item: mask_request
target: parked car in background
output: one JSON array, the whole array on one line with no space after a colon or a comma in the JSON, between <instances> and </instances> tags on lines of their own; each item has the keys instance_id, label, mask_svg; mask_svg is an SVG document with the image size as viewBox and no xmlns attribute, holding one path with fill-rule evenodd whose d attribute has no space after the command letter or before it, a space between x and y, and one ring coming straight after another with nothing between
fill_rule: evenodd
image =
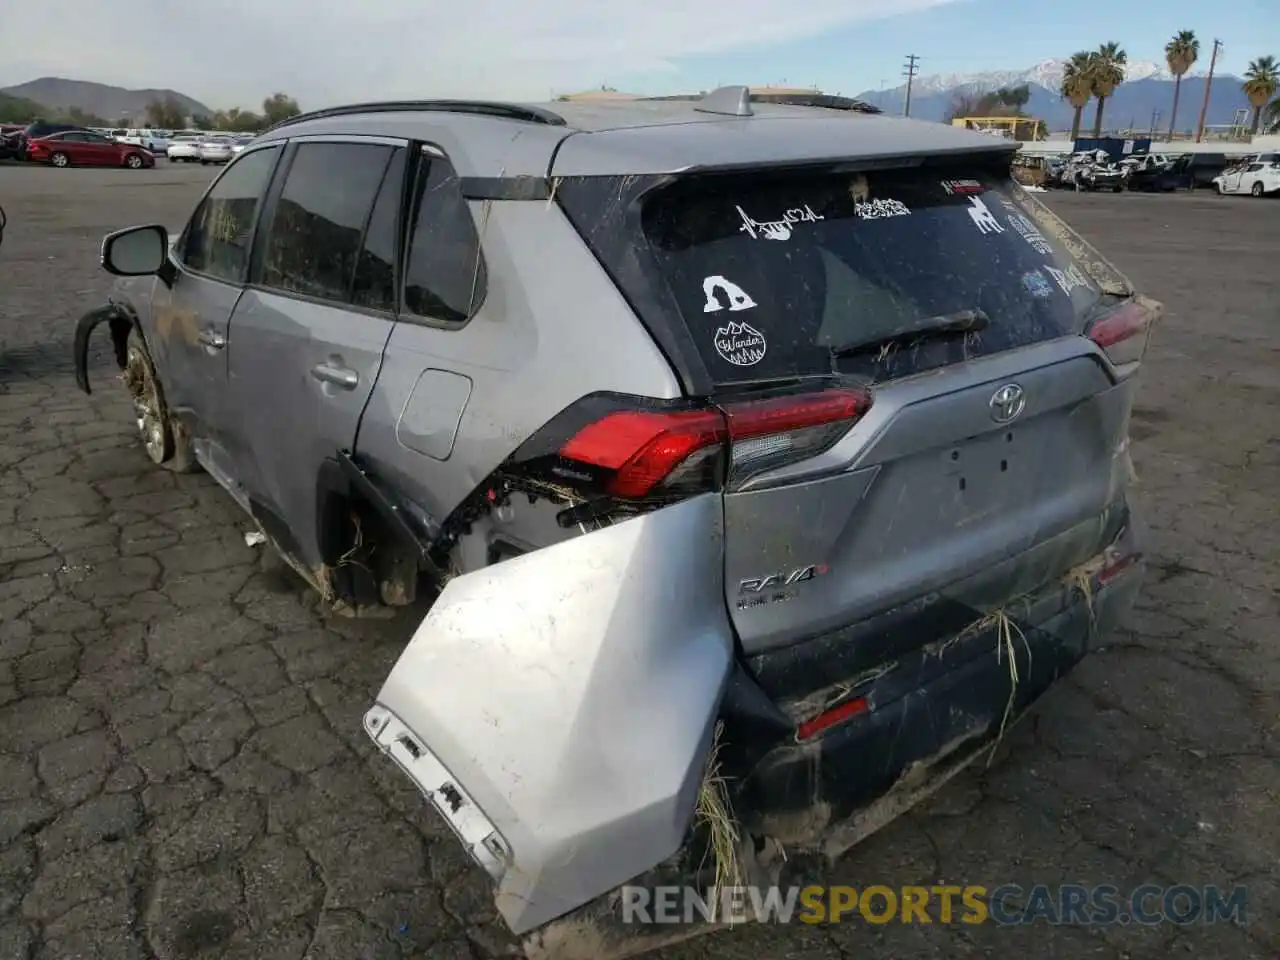
<instances>
[{"instance_id":1,"label":"parked car in background","mask_svg":"<svg viewBox=\"0 0 1280 960\"><path fill-rule=\"evenodd\" d=\"M26 158L33 162L46 163L55 167L82 166L120 166L136 169L155 166L155 156L144 148L135 145L120 143L87 130L72 130L27 140Z\"/></svg>"},{"instance_id":2,"label":"parked car in background","mask_svg":"<svg viewBox=\"0 0 1280 960\"><path fill-rule=\"evenodd\" d=\"M1265 162L1256 161L1238 165L1224 171L1214 178L1213 185L1219 195L1239 194L1248 194L1258 198L1280 193L1280 160Z\"/></svg>"},{"instance_id":3,"label":"parked car in background","mask_svg":"<svg viewBox=\"0 0 1280 960\"><path fill-rule=\"evenodd\" d=\"M247 145L252 141L253 136L239 136L232 139L232 151L233 155L237 155L244 150Z\"/></svg>"},{"instance_id":4,"label":"parked car in background","mask_svg":"<svg viewBox=\"0 0 1280 960\"><path fill-rule=\"evenodd\" d=\"M168 131L157 130L145 128L133 128L126 131L123 137L116 137L120 142L146 149L153 153L165 153L168 145Z\"/></svg>"},{"instance_id":5,"label":"parked car in background","mask_svg":"<svg viewBox=\"0 0 1280 960\"><path fill-rule=\"evenodd\" d=\"M0 124L0 160L11 159L22 159L25 141L24 128L21 124Z\"/></svg>"},{"instance_id":6,"label":"parked car in background","mask_svg":"<svg viewBox=\"0 0 1280 960\"><path fill-rule=\"evenodd\" d=\"M88 133L92 132L88 128L78 124L58 123L53 123L40 120L36 120L26 126L24 130L25 137L29 140L38 139L56 133L68 131L80 131Z\"/></svg>"},{"instance_id":7,"label":"parked car in background","mask_svg":"<svg viewBox=\"0 0 1280 960\"><path fill-rule=\"evenodd\" d=\"M1222 153L1189 153L1179 157L1171 164L1170 171L1177 179L1178 188L1193 190L1211 187L1216 177L1233 163Z\"/></svg>"},{"instance_id":8,"label":"parked car in background","mask_svg":"<svg viewBox=\"0 0 1280 960\"><path fill-rule=\"evenodd\" d=\"M1011 723L1108 636L1132 604L1145 571L1127 437L1139 372L1160 306L1140 296L1093 245L1009 178L1016 143L936 123L760 102L739 86L690 102L365 104L297 117L254 139L200 198L175 243L163 225L133 226L104 238L100 262L120 278L109 304L88 311L75 326L76 381L87 393L89 337L107 324L146 456L174 472L202 466L328 602L349 613L433 596L433 605L364 717L363 728L495 881L498 910L532 957L621 958L715 926L636 923L625 884L708 889L740 865L744 883L785 887L893 819L999 741Z\"/></svg>"},{"instance_id":9,"label":"parked car in background","mask_svg":"<svg viewBox=\"0 0 1280 960\"><path fill-rule=\"evenodd\" d=\"M200 146L201 142L199 137L180 135L172 139L167 146L166 153L168 160L175 162L196 162L200 160Z\"/></svg>"},{"instance_id":10,"label":"parked car in background","mask_svg":"<svg viewBox=\"0 0 1280 960\"><path fill-rule=\"evenodd\" d=\"M228 136L209 137L201 142L198 149L199 159L202 164L226 163L232 159L235 154L233 140Z\"/></svg>"}]
</instances>

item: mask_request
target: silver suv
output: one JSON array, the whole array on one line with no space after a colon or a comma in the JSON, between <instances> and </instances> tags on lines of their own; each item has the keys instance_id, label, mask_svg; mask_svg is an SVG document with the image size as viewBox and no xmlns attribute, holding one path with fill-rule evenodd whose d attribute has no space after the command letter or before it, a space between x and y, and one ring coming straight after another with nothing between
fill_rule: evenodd
<instances>
[{"instance_id":1,"label":"silver suv","mask_svg":"<svg viewBox=\"0 0 1280 960\"><path fill-rule=\"evenodd\" d=\"M992 744L1130 606L1144 570L1129 499L1128 427L1137 371L1160 306L1137 295L1097 251L1010 179L1011 141L866 111L755 102L745 88L723 88L701 99L541 105L433 101L363 105L300 116L255 139L215 181L172 247L162 226L138 226L106 237L102 264L123 279L111 304L87 314L77 330L77 374L86 392L85 347L94 325L108 321L149 457L167 469L207 469L313 586L343 612L410 603L424 587L439 595L365 718L366 731L417 785L495 882L498 909L530 954L616 956L711 926L626 923L656 883L781 883L812 856L836 856L928 792Z\"/></svg>"}]
</instances>

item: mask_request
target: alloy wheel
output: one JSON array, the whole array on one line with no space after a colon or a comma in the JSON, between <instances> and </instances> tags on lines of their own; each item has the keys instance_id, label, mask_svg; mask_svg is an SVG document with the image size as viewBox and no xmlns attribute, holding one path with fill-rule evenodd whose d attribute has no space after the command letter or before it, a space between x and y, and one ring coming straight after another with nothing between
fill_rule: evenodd
<instances>
[{"instance_id":1,"label":"alloy wheel","mask_svg":"<svg viewBox=\"0 0 1280 960\"><path fill-rule=\"evenodd\" d=\"M136 423L140 438L148 456L153 463L160 464L165 460L166 453L164 416L152 366L142 349L135 343L131 343L128 348L124 378L135 408Z\"/></svg>"}]
</instances>

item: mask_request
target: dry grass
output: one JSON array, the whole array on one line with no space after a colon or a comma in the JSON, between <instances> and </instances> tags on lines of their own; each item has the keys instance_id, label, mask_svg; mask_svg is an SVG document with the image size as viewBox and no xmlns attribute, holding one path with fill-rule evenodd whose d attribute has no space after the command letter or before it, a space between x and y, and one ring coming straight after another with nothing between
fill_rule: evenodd
<instances>
[{"instance_id":1,"label":"dry grass","mask_svg":"<svg viewBox=\"0 0 1280 960\"><path fill-rule=\"evenodd\" d=\"M722 889L745 886L739 851L741 838L730 804L726 782L720 773L719 756L723 726L723 722L717 722L704 778L700 788L696 810L697 822L706 827L709 839L709 856L715 857L714 872L715 878L711 919L716 920L716 911L722 898L718 895Z\"/></svg>"},{"instance_id":2,"label":"dry grass","mask_svg":"<svg viewBox=\"0 0 1280 960\"><path fill-rule=\"evenodd\" d=\"M978 625L979 630L995 629L997 635L996 654L998 663L1007 662L1011 687L997 736L991 747L987 762L989 767L1002 740L1013 714L1020 680L1014 643L1014 635L1020 639L1027 653L1029 669L1031 663L1032 655L1030 647L1021 629L1002 608L994 611L986 616Z\"/></svg>"}]
</instances>

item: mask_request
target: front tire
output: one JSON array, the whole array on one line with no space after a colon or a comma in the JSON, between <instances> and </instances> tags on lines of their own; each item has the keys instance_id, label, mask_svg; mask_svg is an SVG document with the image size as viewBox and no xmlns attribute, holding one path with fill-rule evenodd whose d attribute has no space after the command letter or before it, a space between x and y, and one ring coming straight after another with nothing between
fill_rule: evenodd
<instances>
[{"instance_id":1,"label":"front tire","mask_svg":"<svg viewBox=\"0 0 1280 960\"><path fill-rule=\"evenodd\" d=\"M1263 182L1255 182L1251 189L1252 196L1256 198L1262 198L1265 192Z\"/></svg>"},{"instance_id":2,"label":"front tire","mask_svg":"<svg viewBox=\"0 0 1280 960\"><path fill-rule=\"evenodd\" d=\"M49 162L53 167L64 169L70 166L70 158L64 153L59 152L53 154L50 158Z\"/></svg>"},{"instance_id":3,"label":"front tire","mask_svg":"<svg viewBox=\"0 0 1280 960\"><path fill-rule=\"evenodd\" d=\"M133 402L139 436L144 452L152 463L174 473L189 473L198 468L186 434L180 427L176 429L167 407L162 388L144 341L138 328L134 327L129 334L123 379Z\"/></svg>"},{"instance_id":4,"label":"front tire","mask_svg":"<svg viewBox=\"0 0 1280 960\"><path fill-rule=\"evenodd\" d=\"M132 170L140 169L143 164L141 157L136 154L129 154L125 160L125 166Z\"/></svg>"}]
</instances>

